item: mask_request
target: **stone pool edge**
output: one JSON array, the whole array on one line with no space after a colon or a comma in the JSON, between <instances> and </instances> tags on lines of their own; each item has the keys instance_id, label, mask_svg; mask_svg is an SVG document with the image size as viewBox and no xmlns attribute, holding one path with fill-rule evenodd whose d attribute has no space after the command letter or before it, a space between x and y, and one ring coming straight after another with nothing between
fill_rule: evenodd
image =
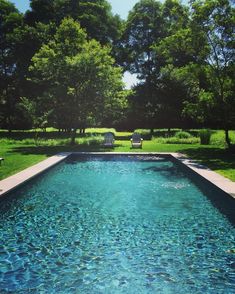
<instances>
[{"instance_id":1,"label":"stone pool edge","mask_svg":"<svg viewBox=\"0 0 235 294\"><path fill-rule=\"evenodd\" d=\"M73 153L69 152L63 152L65 153L60 153L50 157L32 166L27 168L22 171L15 174L0 181L0 198L5 195L9 192L13 190L32 179L47 170L56 165L67 158L67 157Z\"/></svg>"},{"instance_id":2,"label":"stone pool edge","mask_svg":"<svg viewBox=\"0 0 235 294\"><path fill-rule=\"evenodd\" d=\"M189 158L185 155L178 153L171 153L172 157L174 158L194 173L213 185L220 190L221 190L235 199L235 182L231 181L230 179L226 178L205 166L199 163L195 160L193 160Z\"/></svg>"},{"instance_id":3,"label":"stone pool edge","mask_svg":"<svg viewBox=\"0 0 235 294\"><path fill-rule=\"evenodd\" d=\"M220 175L215 172L182 154L178 153L160 152L63 152L65 153L60 153L48 158L49 159L44 160L39 163L20 172L1 181L0 182L0 197L4 195L30 180L50 168L64 160L69 156L73 154L80 155L140 155L138 156L145 155L163 156L170 157L179 162L194 173L198 175L218 188L235 199L235 183L228 179Z\"/></svg>"}]
</instances>

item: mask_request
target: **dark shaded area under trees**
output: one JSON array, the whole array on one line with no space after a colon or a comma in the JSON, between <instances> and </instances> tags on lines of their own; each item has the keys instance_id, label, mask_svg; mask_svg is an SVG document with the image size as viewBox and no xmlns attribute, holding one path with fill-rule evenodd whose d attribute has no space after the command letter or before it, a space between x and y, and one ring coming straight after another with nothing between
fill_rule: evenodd
<instances>
[{"instance_id":1,"label":"dark shaded area under trees","mask_svg":"<svg viewBox=\"0 0 235 294\"><path fill-rule=\"evenodd\" d=\"M30 0L31 9L24 14L20 13L10 1L0 0L0 127L8 130L19 129L42 128L50 126L70 132L92 126L104 126L122 129L149 128L181 128L204 127L219 128L225 130L227 147L232 148L228 131L235 128L235 71L234 60L235 52L234 35L235 25L234 2L227 0L191 0L189 6L185 6L179 1L167 0L163 3L155 0L141 0L131 10L126 21L122 20L118 15L113 15L110 4L105 0L88 1L82 0ZM130 91L125 90L121 83L121 71L129 71L138 75L139 83Z\"/></svg>"}]
</instances>

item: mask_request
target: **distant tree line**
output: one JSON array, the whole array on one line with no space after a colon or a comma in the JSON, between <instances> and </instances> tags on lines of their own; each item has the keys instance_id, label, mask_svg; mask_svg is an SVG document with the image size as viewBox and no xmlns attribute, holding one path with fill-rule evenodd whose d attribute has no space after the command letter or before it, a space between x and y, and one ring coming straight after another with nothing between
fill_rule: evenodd
<instances>
[{"instance_id":1,"label":"distant tree line","mask_svg":"<svg viewBox=\"0 0 235 294\"><path fill-rule=\"evenodd\" d=\"M234 1L224 0L192 0L188 6L176 0L167 0L163 3L153 0L140 0L129 13L126 22L113 13L107 0L30 0L30 9L24 14L20 13L10 1L0 0L0 127L8 130L50 126L73 133L78 129L82 131L89 126L109 126L127 129L133 129L139 127L152 129L161 127L168 128L177 127L186 128L198 126L220 128L225 131L227 146L231 146L228 130L235 129L235 67L234 63L235 49L235 14ZM121 76L125 70L137 75L139 82L129 91L124 89Z\"/></svg>"}]
</instances>

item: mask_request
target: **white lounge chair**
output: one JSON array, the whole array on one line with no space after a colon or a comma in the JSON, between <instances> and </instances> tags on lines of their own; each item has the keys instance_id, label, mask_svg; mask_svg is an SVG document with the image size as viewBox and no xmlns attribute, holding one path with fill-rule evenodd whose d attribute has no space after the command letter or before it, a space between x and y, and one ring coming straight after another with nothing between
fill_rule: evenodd
<instances>
[{"instance_id":1,"label":"white lounge chair","mask_svg":"<svg viewBox=\"0 0 235 294\"><path fill-rule=\"evenodd\" d=\"M133 133L131 140L132 148L142 148L142 144L143 140L141 137L141 135L137 133Z\"/></svg>"},{"instance_id":2,"label":"white lounge chair","mask_svg":"<svg viewBox=\"0 0 235 294\"><path fill-rule=\"evenodd\" d=\"M109 132L111 133L108 133L104 134L104 144L102 144L106 147L112 147L110 148L114 147L114 141L115 141L113 133Z\"/></svg>"}]
</instances>

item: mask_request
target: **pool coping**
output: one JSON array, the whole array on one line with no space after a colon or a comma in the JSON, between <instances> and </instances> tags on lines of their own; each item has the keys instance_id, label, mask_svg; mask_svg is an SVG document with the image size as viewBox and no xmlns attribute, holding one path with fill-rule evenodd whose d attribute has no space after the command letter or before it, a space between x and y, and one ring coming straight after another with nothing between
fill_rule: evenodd
<instances>
[{"instance_id":1,"label":"pool coping","mask_svg":"<svg viewBox=\"0 0 235 294\"><path fill-rule=\"evenodd\" d=\"M4 196L5 195L9 192L15 189L35 177L54 166L64 160L70 155L71 155L71 152L63 152L65 153L60 153L50 157L32 166L27 168L20 172L19 172L0 181L0 197Z\"/></svg>"},{"instance_id":2,"label":"pool coping","mask_svg":"<svg viewBox=\"0 0 235 294\"><path fill-rule=\"evenodd\" d=\"M235 199L235 183L228 179L211 170L205 166L200 164L196 161L189 158L185 155L180 153L160 152L63 152L65 153L60 153L46 159L16 174L5 179L0 181L0 197L5 195L16 188L52 167L64 160L69 156L73 154L80 155L135 155L133 156L139 155L162 156L171 157L178 162L180 162L182 165L212 184L219 189L231 196Z\"/></svg>"}]
</instances>

